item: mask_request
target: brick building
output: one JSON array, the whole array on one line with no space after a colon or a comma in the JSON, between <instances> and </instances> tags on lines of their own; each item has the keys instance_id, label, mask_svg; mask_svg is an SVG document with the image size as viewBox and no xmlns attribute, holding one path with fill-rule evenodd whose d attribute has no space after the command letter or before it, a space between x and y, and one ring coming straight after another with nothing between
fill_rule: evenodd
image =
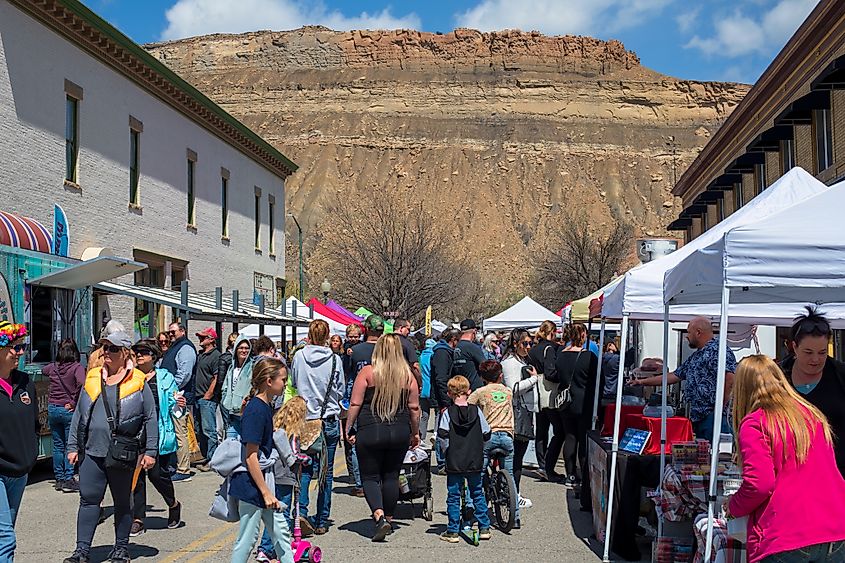
<instances>
[{"instance_id":1,"label":"brick building","mask_svg":"<svg viewBox=\"0 0 845 563\"><path fill-rule=\"evenodd\" d=\"M256 292L264 295L267 305L273 306L284 285L284 181L297 167L276 149L76 0L0 0L0 210L28 216L51 225L55 203L63 206L70 228L70 258L84 258L108 251L148 264L148 269L117 280L126 285L177 288L182 280L190 280L190 292L211 295L216 286L237 290L249 303ZM95 328L108 318L117 318L129 326L149 308L129 296L97 292L94 302ZM170 312L162 307L153 313L157 327L167 322Z\"/></svg>"}]
</instances>

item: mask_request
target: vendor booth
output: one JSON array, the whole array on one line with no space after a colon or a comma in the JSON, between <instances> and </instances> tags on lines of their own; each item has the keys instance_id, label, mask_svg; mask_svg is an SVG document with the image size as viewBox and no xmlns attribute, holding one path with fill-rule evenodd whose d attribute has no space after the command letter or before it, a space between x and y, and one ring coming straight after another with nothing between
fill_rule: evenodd
<instances>
[{"instance_id":1,"label":"vendor booth","mask_svg":"<svg viewBox=\"0 0 845 563\"><path fill-rule=\"evenodd\" d=\"M285 307L276 310L296 318L300 326L290 329L280 326L263 326L263 333L275 342L284 342L288 344L294 344L307 337L308 333L308 324L311 320L318 319L326 320L330 329L330 334L335 335L345 336L346 325L316 312L294 297L289 297L285 302ZM262 326L258 324L250 324L240 329L239 334L249 338L257 338L261 334Z\"/></svg>"},{"instance_id":2,"label":"vendor booth","mask_svg":"<svg viewBox=\"0 0 845 563\"><path fill-rule=\"evenodd\" d=\"M483 321L483 332L491 331L510 330L517 328L537 329L545 321L550 321L559 326L562 318L527 296L504 311Z\"/></svg>"}]
</instances>

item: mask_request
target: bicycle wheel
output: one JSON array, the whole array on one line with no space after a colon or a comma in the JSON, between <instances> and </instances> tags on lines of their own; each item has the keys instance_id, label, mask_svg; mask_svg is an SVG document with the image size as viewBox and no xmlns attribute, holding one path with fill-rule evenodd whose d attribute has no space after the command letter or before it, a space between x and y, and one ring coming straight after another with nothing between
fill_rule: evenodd
<instances>
[{"instance_id":1,"label":"bicycle wheel","mask_svg":"<svg viewBox=\"0 0 845 563\"><path fill-rule=\"evenodd\" d=\"M491 488L495 488L495 499L493 503L494 513L496 518L497 526L502 532L507 533L513 529L515 522L518 499L515 484L511 476L504 471L497 471Z\"/></svg>"}]
</instances>

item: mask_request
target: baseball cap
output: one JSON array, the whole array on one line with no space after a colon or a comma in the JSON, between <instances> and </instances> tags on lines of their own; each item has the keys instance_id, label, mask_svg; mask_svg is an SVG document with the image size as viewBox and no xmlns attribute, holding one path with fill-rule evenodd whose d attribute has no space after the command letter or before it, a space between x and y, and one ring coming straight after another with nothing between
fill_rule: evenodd
<instances>
[{"instance_id":1,"label":"baseball cap","mask_svg":"<svg viewBox=\"0 0 845 563\"><path fill-rule=\"evenodd\" d=\"M216 340L218 336L215 329L210 327L208 327L199 332L195 333L197 337L204 337L208 336Z\"/></svg>"},{"instance_id":2,"label":"baseball cap","mask_svg":"<svg viewBox=\"0 0 845 563\"><path fill-rule=\"evenodd\" d=\"M477 326L474 320L470 319L466 319L460 322L460 327L461 331L467 331L477 329Z\"/></svg>"},{"instance_id":3,"label":"baseball cap","mask_svg":"<svg viewBox=\"0 0 845 563\"><path fill-rule=\"evenodd\" d=\"M369 330L376 332L383 332L385 324L384 319L380 316L375 314L371 314L364 322L364 327Z\"/></svg>"},{"instance_id":4,"label":"baseball cap","mask_svg":"<svg viewBox=\"0 0 845 563\"><path fill-rule=\"evenodd\" d=\"M100 339L99 343L103 343L107 342L113 345L128 348L132 347L132 342L128 335L125 332L119 331L111 334L105 337Z\"/></svg>"}]
</instances>

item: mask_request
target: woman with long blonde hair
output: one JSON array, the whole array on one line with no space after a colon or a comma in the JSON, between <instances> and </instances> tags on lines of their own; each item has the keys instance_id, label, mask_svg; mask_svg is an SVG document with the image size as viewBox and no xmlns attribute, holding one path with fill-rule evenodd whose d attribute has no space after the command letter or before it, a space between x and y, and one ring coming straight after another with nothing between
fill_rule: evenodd
<instances>
[{"instance_id":1,"label":"woman with long blonde hair","mask_svg":"<svg viewBox=\"0 0 845 563\"><path fill-rule=\"evenodd\" d=\"M845 483L836 466L830 425L823 414L794 390L779 367L764 354L746 357L739 365L734 380L734 428L742 470L743 482L739 490L729 499L728 510L733 517L748 516L747 545L749 563L760 561L784 562L801 561L845 561Z\"/></svg>"},{"instance_id":2,"label":"woman with long blonde hair","mask_svg":"<svg viewBox=\"0 0 845 563\"><path fill-rule=\"evenodd\" d=\"M376 344L373 354L372 365L364 367L357 376L352 391L347 426L352 431L348 439L356 448L365 496L376 524L373 541L383 541L393 528L391 524L399 495L399 473L407 450L418 446L420 441L419 432L420 409L418 385L404 356L400 339L397 334L389 334L381 337Z\"/></svg>"}]
</instances>

